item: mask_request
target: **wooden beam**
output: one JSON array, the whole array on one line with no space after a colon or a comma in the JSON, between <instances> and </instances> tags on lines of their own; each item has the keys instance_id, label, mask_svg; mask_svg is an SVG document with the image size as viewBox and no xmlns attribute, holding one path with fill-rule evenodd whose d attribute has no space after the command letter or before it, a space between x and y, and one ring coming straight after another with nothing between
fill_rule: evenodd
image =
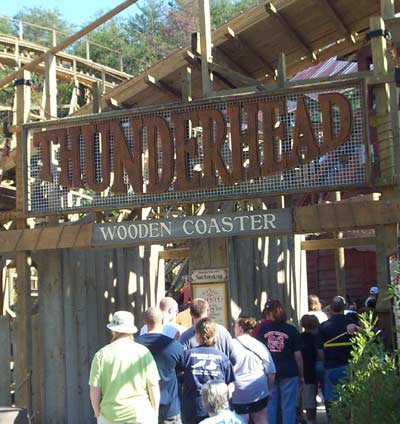
<instances>
[{"instance_id":1,"label":"wooden beam","mask_svg":"<svg viewBox=\"0 0 400 424\"><path fill-rule=\"evenodd\" d=\"M213 47L213 61L222 65L228 67L241 74L248 77L252 77L249 73L243 66L244 65L240 65L230 57L223 51L221 47L217 48L216 46L214 49Z\"/></svg>"},{"instance_id":2,"label":"wooden beam","mask_svg":"<svg viewBox=\"0 0 400 424\"><path fill-rule=\"evenodd\" d=\"M383 201L346 201L293 208L293 232L299 234L330 232L374 228L379 225L400 223L400 197ZM38 230L29 229L0 231L0 254L5 253L38 250L69 248L91 248L92 224L75 224L73 225L62 225L58 227L49 227ZM13 219L17 216L13 213L1 212L0 221Z\"/></svg>"},{"instance_id":3,"label":"wooden beam","mask_svg":"<svg viewBox=\"0 0 400 424\"><path fill-rule=\"evenodd\" d=\"M211 49L211 34L210 11L210 7L209 0L199 0L199 19L200 27L201 61L202 87L203 97L210 97L212 94L212 76L209 69L209 63L212 62Z\"/></svg>"},{"instance_id":4,"label":"wooden beam","mask_svg":"<svg viewBox=\"0 0 400 424\"><path fill-rule=\"evenodd\" d=\"M174 249L170 249L158 252L159 259L165 259L163 260L174 259L182 259L187 258L191 256L191 249L189 248L178 248Z\"/></svg>"},{"instance_id":5,"label":"wooden beam","mask_svg":"<svg viewBox=\"0 0 400 424\"><path fill-rule=\"evenodd\" d=\"M265 6L266 10L279 21L282 26L287 32L290 37L303 49L306 55L310 57L312 61L316 61L317 57L315 53L307 44L303 38L299 33L287 20L282 13L279 12L271 2L267 2Z\"/></svg>"},{"instance_id":6,"label":"wooden beam","mask_svg":"<svg viewBox=\"0 0 400 424\"><path fill-rule=\"evenodd\" d=\"M165 92L171 97L172 97L176 100L181 100L182 96L180 92L175 89L168 84L159 80L158 80L153 76L149 74L144 77L144 79L145 83L150 86L154 86Z\"/></svg>"},{"instance_id":7,"label":"wooden beam","mask_svg":"<svg viewBox=\"0 0 400 424\"><path fill-rule=\"evenodd\" d=\"M55 54L69 46L113 17L125 9L138 1L139 0L125 0L124 2L82 29L76 33L62 41L61 43L54 47L50 48L47 52L43 53L33 61L25 65L23 68L25 71L32 70L39 64L43 62L48 55ZM13 82L18 75L18 71L8 75L4 78L0 80L0 87L3 87Z\"/></svg>"},{"instance_id":8,"label":"wooden beam","mask_svg":"<svg viewBox=\"0 0 400 424\"><path fill-rule=\"evenodd\" d=\"M259 81L256 79L242 75L242 74L235 71L224 66L215 63L211 63L210 62L209 67L213 72L217 72L226 77L233 80L246 85L254 86L262 88L263 84Z\"/></svg>"},{"instance_id":9,"label":"wooden beam","mask_svg":"<svg viewBox=\"0 0 400 424\"><path fill-rule=\"evenodd\" d=\"M264 73L273 79L275 71L273 67L261 54L262 53L257 51L245 41L237 34L235 32L232 28L228 26L227 28L226 37L228 38L235 39L241 48L245 50L255 57L256 59L260 61L265 68L266 72Z\"/></svg>"},{"instance_id":10,"label":"wooden beam","mask_svg":"<svg viewBox=\"0 0 400 424\"><path fill-rule=\"evenodd\" d=\"M353 238L339 238L329 239L307 240L301 242L301 250L328 250L342 248L351 248L363 246L374 246L376 242L376 237L355 237Z\"/></svg>"},{"instance_id":11,"label":"wooden beam","mask_svg":"<svg viewBox=\"0 0 400 424\"><path fill-rule=\"evenodd\" d=\"M396 198L385 201L360 201L354 202L346 201L294 208L293 217L295 224L295 232L302 234L324 232L330 232L372 228L379 223L382 224L388 224L400 222L400 199ZM399 207L399 211L395 210Z\"/></svg>"},{"instance_id":12,"label":"wooden beam","mask_svg":"<svg viewBox=\"0 0 400 424\"><path fill-rule=\"evenodd\" d=\"M194 54L190 51L186 51L185 59L190 65L194 67L201 68L201 61L200 57ZM227 78L217 71L213 71L213 75L217 78L223 83L229 87L229 89L236 89L236 86L230 82Z\"/></svg>"},{"instance_id":13,"label":"wooden beam","mask_svg":"<svg viewBox=\"0 0 400 424\"><path fill-rule=\"evenodd\" d=\"M323 8L324 12L329 15L332 20L334 21L339 32L343 33L346 38L354 44L356 41L354 34L352 34L351 30L347 27L338 13L332 5L330 0L315 0L316 5Z\"/></svg>"}]
</instances>

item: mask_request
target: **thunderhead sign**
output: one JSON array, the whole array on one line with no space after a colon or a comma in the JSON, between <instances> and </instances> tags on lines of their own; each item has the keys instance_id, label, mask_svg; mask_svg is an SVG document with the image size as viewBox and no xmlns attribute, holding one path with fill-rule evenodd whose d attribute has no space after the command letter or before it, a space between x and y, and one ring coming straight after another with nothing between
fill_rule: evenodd
<instances>
[{"instance_id":1,"label":"thunderhead sign","mask_svg":"<svg viewBox=\"0 0 400 424\"><path fill-rule=\"evenodd\" d=\"M124 207L131 205L161 204L235 198L306 189L353 184L365 178L360 160L366 158L362 86L353 81L351 85L323 86L266 95L232 97L114 113L62 121L54 125L28 126L28 133L31 129L28 176L32 182L29 192L33 194L35 186L42 196L33 196L28 204L28 210L79 209L84 206ZM74 193L68 199L67 192ZM79 192L85 201L79 200Z\"/></svg>"}]
</instances>

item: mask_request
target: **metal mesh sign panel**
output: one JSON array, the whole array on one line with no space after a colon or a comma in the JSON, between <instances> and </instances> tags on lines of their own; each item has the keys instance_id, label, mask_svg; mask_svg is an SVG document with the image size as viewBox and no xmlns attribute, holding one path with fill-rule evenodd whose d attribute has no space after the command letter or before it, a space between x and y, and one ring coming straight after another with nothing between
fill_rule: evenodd
<instances>
[{"instance_id":1,"label":"metal mesh sign panel","mask_svg":"<svg viewBox=\"0 0 400 424\"><path fill-rule=\"evenodd\" d=\"M329 190L364 184L368 181L369 161L363 84L358 79L341 83L318 85L264 94L220 98L123 111L31 124L25 126L26 211L32 214L135 207L256 197L289 193Z\"/></svg>"}]
</instances>

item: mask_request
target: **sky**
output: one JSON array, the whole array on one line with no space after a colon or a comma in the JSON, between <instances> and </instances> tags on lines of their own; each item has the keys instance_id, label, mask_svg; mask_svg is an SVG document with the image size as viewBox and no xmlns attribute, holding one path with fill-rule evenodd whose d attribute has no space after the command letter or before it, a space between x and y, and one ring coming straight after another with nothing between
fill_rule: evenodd
<instances>
[{"instance_id":1,"label":"sky","mask_svg":"<svg viewBox=\"0 0 400 424\"><path fill-rule=\"evenodd\" d=\"M23 8L41 7L49 9L58 9L66 20L79 28L91 22L95 19L96 13L101 10L107 12L125 1L123 0L0 0L0 15L12 17ZM137 9L135 4L128 7L125 11L120 13L119 16L124 16L135 13Z\"/></svg>"}]
</instances>

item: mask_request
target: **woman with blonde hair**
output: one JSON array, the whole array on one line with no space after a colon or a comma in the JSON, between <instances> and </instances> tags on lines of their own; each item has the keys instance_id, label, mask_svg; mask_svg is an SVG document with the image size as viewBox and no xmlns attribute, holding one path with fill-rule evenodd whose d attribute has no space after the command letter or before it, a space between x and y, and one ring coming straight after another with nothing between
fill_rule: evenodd
<instances>
[{"instance_id":1,"label":"woman with blonde hair","mask_svg":"<svg viewBox=\"0 0 400 424\"><path fill-rule=\"evenodd\" d=\"M233 341L235 350L237 355L237 361L234 367L235 379L235 389L232 396L232 408L243 418L246 423L251 419L254 424L268 424L267 411L268 400L273 386L276 370L270 353L266 346L250 335L258 322L252 317L241 317L236 321L234 330L236 338Z\"/></svg>"},{"instance_id":2,"label":"woman with blonde hair","mask_svg":"<svg viewBox=\"0 0 400 424\"><path fill-rule=\"evenodd\" d=\"M183 393L181 407L182 416L184 424L197 424L208 417L208 412L202 403L201 394L201 389L204 384L212 380L219 380L228 385L234 381L234 375L231 363L226 355L215 348L217 333L217 327L215 321L208 317L202 319L195 324L195 336L198 346L184 352L184 364Z\"/></svg>"}]
</instances>

